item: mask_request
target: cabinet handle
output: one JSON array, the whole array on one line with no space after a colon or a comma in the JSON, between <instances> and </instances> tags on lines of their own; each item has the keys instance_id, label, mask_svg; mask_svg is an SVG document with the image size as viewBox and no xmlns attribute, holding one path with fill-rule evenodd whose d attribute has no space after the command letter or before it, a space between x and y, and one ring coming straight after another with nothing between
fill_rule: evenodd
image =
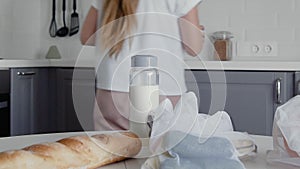
<instances>
[{"instance_id":1,"label":"cabinet handle","mask_svg":"<svg viewBox=\"0 0 300 169\"><path fill-rule=\"evenodd\" d=\"M277 79L275 83L276 93L276 103L278 104L282 104L281 95L281 79Z\"/></svg>"},{"instance_id":2,"label":"cabinet handle","mask_svg":"<svg viewBox=\"0 0 300 169\"><path fill-rule=\"evenodd\" d=\"M22 76L26 76L35 75L37 73L33 72L17 72L17 75Z\"/></svg>"}]
</instances>

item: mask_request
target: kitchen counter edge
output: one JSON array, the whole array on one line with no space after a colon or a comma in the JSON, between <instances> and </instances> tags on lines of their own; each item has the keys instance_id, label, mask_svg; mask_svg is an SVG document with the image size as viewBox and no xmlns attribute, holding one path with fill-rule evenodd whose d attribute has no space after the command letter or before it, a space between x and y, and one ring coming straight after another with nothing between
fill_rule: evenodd
<instances>
[{"instance_id":1,"label":"kitchen counter edge","mask_svg":"<svg viewBox=\"0 0 300 169\"><path fill-rule=\"evenodd\" d=\"M300 71L300 61L205 61L185 60L185 69L202 70L235 70L256 71ZM79 62L74 60L52 59L38 59L34 60L0 60L0 69L15 68L38 67L76 67L91 68L95 67L95 62L87 60L82 60Z\"/></svg>"}]
</instances>

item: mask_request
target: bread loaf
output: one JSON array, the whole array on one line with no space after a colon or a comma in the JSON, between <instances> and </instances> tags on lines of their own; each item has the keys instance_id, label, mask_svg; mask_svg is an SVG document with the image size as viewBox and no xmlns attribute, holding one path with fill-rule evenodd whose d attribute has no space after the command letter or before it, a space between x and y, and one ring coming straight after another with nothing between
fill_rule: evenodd
<instances>
[{"instance_id":1,"label":"bread loaf","mask_svg":"<svg viewBox=\"0 0 300 169\"><path fill-rule=\"evenodd\" d=\"M136 135L130 132L117 132L109 134L103 134L95 135L91 137L87 136L76 136L63 139L56 142L37 144L27 147L21 150L17 150L0 153L0 169L16 169L20 168L25 169L41 169L39 168L48 169L80 169L84 168L91 169L100 167L112 163L123 160L127 158L135 156L141 150L141 142Z\"/></svg>"}]
</instances>

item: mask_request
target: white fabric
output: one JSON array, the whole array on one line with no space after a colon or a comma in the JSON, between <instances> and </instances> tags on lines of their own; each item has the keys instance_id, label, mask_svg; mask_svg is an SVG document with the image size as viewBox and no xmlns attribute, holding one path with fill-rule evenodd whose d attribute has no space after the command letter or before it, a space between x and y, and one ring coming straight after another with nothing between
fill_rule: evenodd
<instances>
[{"instance_id":1,"label":"white fabric","mask_svg":"<svg viewBox=\"0 0 300 169\"><path fill-rule=\"evenodd\" d=\"M170 131L179 131L188 134L193 135L199 138L199 142L205 142L209 137L216 136L225 137L222 133L233 132L233 128L232 123L230 117L226 112L222 111L217 112L213 115L202 114L198 114L197 98L193 92L190 92L183 94L181 98L177 104L174 109L171 103L168 99L164 100L154 112L154 121L152 129L151 137L150 142L151 150L155 151L155 153L160 153L165 151L175 145L170 145L166 147L162 150L160 146L161 140L166 133ZM180 139L173 143L177 144L180 140Z\"/></svg>"},{"instance_id":2,"label":"white fabric","mask_svg":"<svg viewBox=\"0 0 300 169\"><path fill-rule=\"evenodd\" d=\"M278 109L278 119L277 124L285 138L287 139L287 142L289 146L292 150L297 152L299 156L300 154L300 96L297 96L289 101L288 103Z\"/></svg>"},{"instance_id":3,"label":"white fabric","mask_svg":"<svg viewBox=\"0 0 300 169\"><path fill-rule=\"evenodd\" d=\"M197 122L198 108L197 102L197 98L195 94L191 92L185 94L184 92L174 109L171 102L169 99L165 99L154 112L152 115L154 118L151 135L150 142L150 148L153 153L158 154L162 153L169 149L172 145L165 147L161 147L162 136L164 136L167 132L172 131L181 131L185 133L189 133ZM177 143L181 140L178 138Z\"/></svg>"},{"instance_id":4,"label":"white fabric","mask_svg":"<svg viewBox=\"0 0 300 169\"><path fill-rule=\"evenodd\" d=\"M181 99L175 107L174 111L171 102L167 99L163 101L157 109L153 112L154 120L150 141L150 149L154 155L159 155L154 157L151 157L143 164L142 169L157 169L162 167L160 165L168 160L172 160L169 154L164 152L172 153L174 147L184 150L185 146L191 144L191 146L195 147L193 157L199 157L197 161L187 161L186 165L190 168L195 168L190 166L200 163L210 163L214 160L222 161L224 163L218 163L219 168L231 168L232 165L240 169L244 169L243 165L237 157L247 155L256 148L253 140L245 133L234 132L230 117L226 112L222 111L217 112L213 115L202 114L198 114L197 98L194 93L190 92L182 95ZM247 151L241 151L237 150L237 144L240 140L244 142L250 140L253 146ZM207 145L213 138L229 144L212 146ZM190 152L183 152L177 157L181 164L186 160L183 156L187 155L186 153L192 153ZM216 157L213 152L220 147L224 148L221 151L217 150L217 152L230 152L229 154L221 153ZM203 149L198 151L194 144L196 141L199 147L201 145ZM185 142L184 146L180 148L181 144Z\"/></svg>"},{"instance_id":5,"label":"white fabric","mask_svg":"<svg viewBox=\"0 0 300 169\"><path fill-rule=\"evenodd\" d=\"M97 49L100 62L97 74L97 88L125 92L129 92L129 82L130 60L133 55L140 54L148 54L158 56L158 66L160 70L159 74L160 78L160 89L162 95L180 95L186 91L184 75L184 64L183 60L184 52L182 46L178 22L178 18L188 12L202 0L140 0L139 3L136 14L137 26L130 36L133 37L131 41L125 40L121 51L117 58L112 58L108 56L105 56L105 51L101 51L99 48ZM94 0L93 5L96 9L102 9L102 0ZM98 26L101 22L101 12L98 12L100 16L98 22ZM98 40L97 47L102 46Z\"/></svg>"},{"instance_id":6,"label":"white fabric","mask_svg":"<svg viewBox=\"0 0 300 169\"><path fill-rule=\"evenodd\" d=\"M166 0L168 9L172 12L172 14L179 16L184 16L186 14L201 1L197 0ZM160 0L155 0L159 3L164 3L163 0L159 1Z\"/></svg>"},{"instance_id":7,"label":"white fabric","mask_svg":"<svg viewBox=\"0 0 300 169\"><path fill-rule=\"evenodd\" d=\"M271 162L280 162L298 166L300 168L300 157L291 157L291 152L289 151L284 143L284 139L286 140L288 148L293 151L300 156L300 94L291 99L283 105L277 108L274 119L273 136L274 150L268 154L268 160Z\"/></svg>"}]
</instances>

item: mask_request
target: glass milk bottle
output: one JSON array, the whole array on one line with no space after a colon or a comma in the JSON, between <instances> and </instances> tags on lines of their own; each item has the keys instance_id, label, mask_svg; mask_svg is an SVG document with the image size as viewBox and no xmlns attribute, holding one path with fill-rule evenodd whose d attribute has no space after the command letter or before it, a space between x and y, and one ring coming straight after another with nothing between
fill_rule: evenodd
<instances>
[{"instance_id":1,"label":"glass milk bottle","mask_svg":"<svg viewBox=\"0 0 300 169\"><path fill-rule=\"evenodd\" d=\"M130 122L130 130L134 132L141 138L148 138L149 136L150 129L147 124L148 114L153 110L159 105L159 75L157 67L157 57L149 55L136 55L131 58L130 84L129 92L130 102L130 112L129 116Z\"/></svg>"}]
</instances>

